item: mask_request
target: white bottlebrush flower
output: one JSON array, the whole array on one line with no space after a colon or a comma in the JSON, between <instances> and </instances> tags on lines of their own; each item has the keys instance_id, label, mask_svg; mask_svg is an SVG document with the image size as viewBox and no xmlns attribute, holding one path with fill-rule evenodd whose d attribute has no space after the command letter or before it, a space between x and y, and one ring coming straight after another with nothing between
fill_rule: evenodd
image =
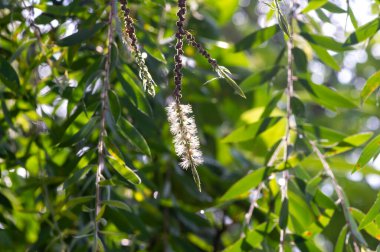
<instances>
[{"instance_id":1,"label":"white bottlebrush flower","mask_svg":"<svg viewBox=\"0 0 380 252\"><path fill-rule=\"evenodd\" d=\"M168 116L168 120L170 125L170 130L173 136L173 141L175 149L176 154L181 158L180 166L186 170L191 167L194 179L200 191L200 182L196 167L203 163L203 157L202 153L199 148L200 144L199 139L197 135L197 129L195 123L194 117L192 117L192 109L191 105L182 105L175 101L174 101L166 108Z\"/></svg>"}]
</instances>

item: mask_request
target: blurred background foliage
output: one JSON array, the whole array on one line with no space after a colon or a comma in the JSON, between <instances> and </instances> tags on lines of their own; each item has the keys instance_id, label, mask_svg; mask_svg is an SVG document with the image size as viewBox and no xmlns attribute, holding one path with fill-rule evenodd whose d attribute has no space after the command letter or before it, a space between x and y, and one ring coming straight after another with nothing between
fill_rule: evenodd
<instances>
[{"instance_id":1,"label":"blurred background foliage","mask_svg":"<svg viewBox=\"0 0 380 252\"><path fill-rule=\"evenodd\" d=\"M164 108L172 91L175 22L177 9L176 2L171 0L128 1L136 27L136 32L150 72L158 87L156 97L152 98L144 93L135 62L127 46L121 40L123 26L118 17L114 22L115 38L111 53L111 89L106 143L108 153L115 158L109 160L101 181L103 205L100 215L94 216L95 182L98 153L100 92L104 79L109 7L108 1L90 0L0 0L0 95L1 101L0 124L0 251L87 251L92 249L94 236L94 220L99 222L101 243L106 251L278 251L282 221L287 220L286 251L356 251L353 242L363 234L366 245L359 241L364 250L375 251L380 239L380 199L376 200L380 184L380 160L370 160L379 153L376 140L363 154L358 172L352 173L365 143L378 134L380 125L377 94L371 95L365 102L360 103L380 85L379 77L373 79L370 91L362 92L364 84L380 67L379 1L364 0L294 1L294 55L295 95L291 103L297 127L292 129L289 162L285 166L280 153L271 167L264 168L285 134L286 116L286 39L277 24L276 14L271 1L236 0L188 0L187 28L220 64L227 67L246 95L246 99L237 96L225 80L218 78L207 62L190 46L185 46L183 101L192 104L206 161L198 170L202 183L202 193L198 192L190 174L180 169L174 151ZM347 225L331 180L308 141L313 140L326 157L351 206L349 210L354 220ZM283 210L280 190L282 169L290 170L289 193L289 209ZM292 1L283 1L279 3L284 14L289 15ZM252 218L245 223L251 205L255 206Z\"/></svg>"}]
</instances>

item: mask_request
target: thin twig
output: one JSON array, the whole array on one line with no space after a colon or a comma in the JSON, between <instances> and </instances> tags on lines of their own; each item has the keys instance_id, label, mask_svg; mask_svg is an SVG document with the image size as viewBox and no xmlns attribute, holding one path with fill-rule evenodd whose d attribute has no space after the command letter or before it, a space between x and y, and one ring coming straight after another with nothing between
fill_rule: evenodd
<instances>
[{"instance_id":1,"label":"thin twig","mask_svg":"<svg viewBox=\"0 0 380 252\"><path fill-rule=\"evenodd\" d=\"M108 92L110 88L110 79L111 57L111 53L114 34L114 31L112 23L114 18L115 8L115 0L110 0L111 9L109 13L108 36L108 49L106 57L105 66L105 75L102 88L101 95L101 110L100 133L98 145L98 164L96 174L96 180L95 184L96 188L95 203L95 216L94 223L95 221L94 248L95 252L98 248L99 230L99 224L97 220L97 216L99 215L101 208L101 192L100 183L102 176L102 172L105 166L105 143L104 141L107 134L106 127L106 115L108 108Z\"/></svg>"},{"instance_id":2,"label":"thin twig","mask_svg":"<svg viewBox=\"0 0 380 252\"><path fill-rule=\"evenodd\" d=\"M288 160L290 141L290 136L292 124L292 117L293 115L291 105L291 100L294 95L293 80L294 82L293 73L293 56L292 52L293 46L293 31L292 27L293 9L290 15L289 26L289 36L287 42L287 54L288 58L287 63L287 97L286 108L287 112L286 119L286 129L284 141L284 162L286 166ZM281 188L281 193L282 203L288 197L287 193L288 189L289 171L285 170L283 173L283 184ZM282 228L280 235L280 252L285 251L285 236L286 230ZM294 7L292 5L291 9Z\"/></svg>"},{"instance_id":3,"label":"thin twig","mask_svg":"<svg viewBox=\"0 0 380 252\"><path fill-rule=\"evenodd\" d=\"M354 232L350 224L350 214L349 205L348 205L343 191L341 187L338 183L332 170L326 159L326 158L321 152L317 146L315 142L310 140L309 142L321 163L326 173L330 178L332 182L335 191L338 197L340 205L341 205L347 225L351 232L352 233ZM354 241L353 241L355 249L356 252L359 252L360 250L355 237L353 236L352 236Z\"/></svg>"},{"instance_id":4,"label":"thin twig","mask_svg":"<svg viewBox=\"0 0 380 252\"><path fill-rule=\"evenodd\" d=\"M261 191L265 186L266 180L263 180L258 186L252 193L253 194L252 201L251 201L249 209L245 217L241 234L241 237L244 237L244 233L245 227L249 226L250 223L252 218L255 207L256 207L258 198ZM282 140L273 153L270 159L266 165L268 167L269 167L273 166L279 154L281 149L284 142Z\"/></svg>"}]
</instances>

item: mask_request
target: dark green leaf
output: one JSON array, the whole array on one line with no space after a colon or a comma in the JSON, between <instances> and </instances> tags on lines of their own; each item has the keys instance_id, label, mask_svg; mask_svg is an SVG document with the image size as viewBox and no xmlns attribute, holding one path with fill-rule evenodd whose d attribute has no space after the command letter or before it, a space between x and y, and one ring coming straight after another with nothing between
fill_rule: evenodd
<instances>
[{"instance_id":1,"label":"dark green leaf","mask_svg":"<svg viewBox=\"0 0 380 252\"><path fill-rule=\"evenodd\" d=\"M267 27L260 30L258 30L252 33L240 41L235 45L235 49L236 51L240 51L248 49L252 47L255 47L260 45L271 38L272 37L278 32L280 31L280 29L278 25L272 25L274 26Z\"/></svg>"},{"instance_id":2,"label":"dark green leaf","mask_svg":"<svg viewBox=\"0 0 380 252\"><path fill-rule=\"evenodd\" d=\"M280 66L277 66L277 65L272 68L256 73L253 74L248 77L242 82L240 86L244 92L247 92L253 90L257 87L264 84L268 81L275 77L275 76L278 72L280 70Z\"/></svg>"},{"instance_id":3,"label":"dark green leaf","mask_svg":"<svg viewBox=\"0 0 380 252\"><path fill-rule=\"evenodd\" d=\"M311 34L305 32L301 32L300 35L304 37L307 41L321 47L323 47L326 49L334 51L341 52L349 50L352 50L352 48L344 45L343 44L336 41L333 38L319 35Z\"/></svg>"},{"instance_id":4,"label":"dark green leaf","mask_svg":"<svg viewBox=\"0 0 380 252\"><path fill-rule=\"evenodd\" d=\"M330 2L328 2L322 6L322 8L329 11L329 12L336 13L346 13L346 11L338 6Z\"/></svg>"},{"instance_id":5,"label":"dark green leaf","mask_svg":"<svg viewBox=\"0 0 380 252\"><path fill-rule=\"evenodd\" d=\"M118 124L121 130L121 134L132 144L136 146L139 150L149 156L151 156L150 148L149 147L145 139L144 138L136 128L127 120L123 118L121 118Z\"/></svg>"},{"instance_id":6,"label":"dark green leaf","mask_svg":"<svg viewBox=\"0 0 380 252\"><path fill-rule=\"evenodd\" d=\"M111 112L116 123L119 119L121 115L121 106L119 100L119 98L113 90L109 90L111 91L108 91L109 103Z\"/></svg>"},{"instance_id":7,"label":"dark green leaf","mask_svg":"<svg viewBox=\"0 0 380 252\"><path fill-rule=\"evenodd\" d=\"M64 38L58 41L57 40L57 45L62 47L69 46L70 46L81 43L93 37L99 30L105 26L105 24L103 23L97 23L90 28L84 28L75 33Z\"/></svg>"},{"instance_id":8,"label":"dark green leaf","mask_svg":"<svg viewBox=\"0 0 380 252\"><path fill-rule=\"evenodd\" d=\"M349 100L341 95L337 92L323 85L319 85L312 83L312 82L305 79L300 79L300 82L303 86L311 95L314 100L320 104L327 107L328 108L334 110L337 108L356 108L357 106L350 100Z\"/></svg>"},{"instance_id":9,"label":"dark green leaf","mask_svg":"<svg viewBox=\"0 0 380 252\"><path fill-rule=\"evenodd\" d=\"M0 81L6 86L14 92L16 93L19 91L20 85L20 84L18 76L16 72L13 68L6 60L1 57L0 58Z\"/></svg>"},{"instance_id":10,"label":"dark green leaf","mask_svg":"<svg viewBox=\"0 0 380 252\"><path fill-rule=\"evenodd\" d=\"M285 197L282 201L281 204L282 204L281 206L279 218L279 225L281 229L285 229L287 226L289 214L289 203L288 198Z\"/></svg>"}]
</instances>

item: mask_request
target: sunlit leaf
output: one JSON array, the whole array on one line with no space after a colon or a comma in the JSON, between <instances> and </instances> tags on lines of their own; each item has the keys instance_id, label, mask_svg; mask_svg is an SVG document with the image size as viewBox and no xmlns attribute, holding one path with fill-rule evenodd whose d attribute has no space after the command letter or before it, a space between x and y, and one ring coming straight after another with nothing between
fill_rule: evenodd
<instances>
[{"instance_id":1,"label":"sunlit leaf","mask_svg":"<svg viewBox=\"0 0 380 252\"><path fill-rule=\"evenodd\" d=\"M366 228L367 225L371 222L379 215L380 215L380 193L378 193L376 201L374 203L368 212L365 216L360 223L359 228L360 229ZM380 232L379 234L379 241L380 239Z\"/></svg>"},{"instance_id":2,"label":"sunlit leaf","mask_svg":"<svg viewBox=\"0 0 380 252\"><path fill-rule=\"evenodd\" d=\"M362 90L360 95L361 97L361 102L364 103L369 97L380 85L380 71L379 71L375 73L374 73L366 82Z\"/></svg>"},{"instance_id":3,"label":"sunlit leaf","mask_svg":"<svg viewBox=\"0 0 380 252\"><path fill-rule=\"evenodd\" d=\"M354 171L356 171L365 167L371 159L376 157L380 152L380 135L378 135L365 146L354 168Z\"/></svg>"},{"instance_id":4,"label":"sunlit leaf","mask_svg":"<svg viewBox=\"0 0 380 252\"><path fill-rule=\"evenodd\" d=\"M268 174L269 173L268 169L264 168L261 168L254 171L253 171L239 180L231 186L225 194L221 197L220 201L225 201L233 199L245 194L246 194L252 189L256 188L260 183Z\"/></svg>"},{"instance_id":5,"label":"sunlit leaf","mask_svg":"<svg viewBox=\"0 0 380 252\"><path fill-rule=\"evenodd\" d=\"M347 46L353 45L363 41L366 39L371 37L375 35L380 28L380 18L377 18L372 21L360 27L348 37L349 38L345 41L344 45Z\"/></svg>"},{"instance_id":6,"label":"sunlit leaf","mask_svg":"<svg viewBox=\"0 0 380 252\"><path fill-rule=\"evenodd\" d=\"M310 11L315 10L321 7L327 3L329 1L327 0L310 0L308 4L302 11L304 13L306 13Z\"/></svg>"}]
</instances>

